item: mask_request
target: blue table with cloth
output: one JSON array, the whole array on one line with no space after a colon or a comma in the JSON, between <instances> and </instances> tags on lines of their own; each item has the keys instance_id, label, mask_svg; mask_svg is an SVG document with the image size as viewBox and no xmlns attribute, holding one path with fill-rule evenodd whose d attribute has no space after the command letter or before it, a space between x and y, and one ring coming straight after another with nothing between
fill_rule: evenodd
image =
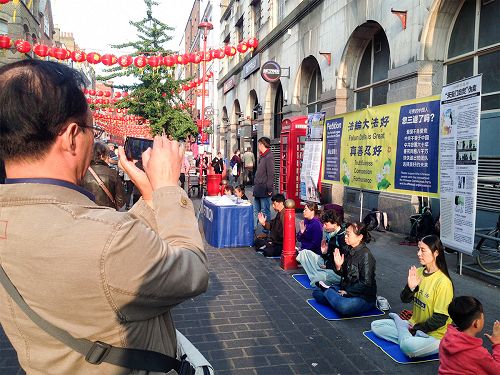
<instances>
[{"instance_id":1,"label":"blue table with cloth","mask_svg":"<svg viewBox=\"0 0 500 375\"><path fill-rule=\"evenodd\" d=\"M216 205L217 197L206 197L203 200L203 227L206 241L212 246L216 248L237 247L253 247L254 235L253 207L251 204L225 205Z\"/></svg>"}]
</instances>

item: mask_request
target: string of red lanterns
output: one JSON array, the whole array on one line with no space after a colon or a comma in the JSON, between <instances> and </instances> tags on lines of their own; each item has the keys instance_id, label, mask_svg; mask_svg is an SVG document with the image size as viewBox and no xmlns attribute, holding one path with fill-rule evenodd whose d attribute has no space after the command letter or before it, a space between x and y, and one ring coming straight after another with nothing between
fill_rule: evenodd
<instances>
[{"instance_id":1,"label":"string of red lanterns","mask_svg":"<svg viewBox=\"0 0 500 375\"><path fill-rule=\"evenodd\" d=\"M60 47L50 47L46 45L37 43L33 46L27 41L22 39L18 39L13 42L11 38L7 35L0 35L0 49L10 49L13 45L17 51L21 53L28 53L32 50L38 56L43 58L48 56L62 61L70 59L79 63L86 61L91 64L96 64L101 63L106 66L112 66L117 64L123 67L127 67L133 64L138 68L165 66L172 67L175 65L186 65L190 63L198 64L204 60L209 61L233 56L238 52L243 54L258 47L259 41L255 38L249 38L248 40L240 42L236 47L228 45L218 49L211 49L204 54L203 52L186 53L181 55L176 54L164 56L145 56L143 55L135 57L124 55L118 57L112 54L107 53L102 55L96 52L90 52L86 53L79 50L73 51Z\"/></svg>"}]
</instances>

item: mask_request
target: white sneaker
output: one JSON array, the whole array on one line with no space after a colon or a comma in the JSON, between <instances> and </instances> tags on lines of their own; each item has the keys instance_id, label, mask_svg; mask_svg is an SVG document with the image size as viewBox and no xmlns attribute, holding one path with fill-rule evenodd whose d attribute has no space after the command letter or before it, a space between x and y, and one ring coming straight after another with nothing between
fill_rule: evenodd
<instances>
[{"instance_id":1,"label":"white sneaker","mask_svg":"<svg viewBox=\"0 0 500 375\"><path fill-rule=\"evenodd\" d=\"M379 296L377 296L377 298L376 305L379 310L386 311L391 309L390 305L388 301L385 297Z\"/></svg>"}]
</instances>

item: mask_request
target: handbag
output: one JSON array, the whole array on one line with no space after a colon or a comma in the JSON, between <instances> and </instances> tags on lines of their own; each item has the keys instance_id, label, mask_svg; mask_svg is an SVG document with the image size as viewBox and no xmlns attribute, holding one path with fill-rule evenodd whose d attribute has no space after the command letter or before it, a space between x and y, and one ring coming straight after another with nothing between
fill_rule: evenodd
<instances>
[{"instance_id":1,"label":"handbag","mask_svg":"<svg viewBox=\"0 0 500 375\"><path fill-rule=\"evenodd\" d=\"M180 375L188 375L203 374L208 375L213 374L213 370L210 365L199 352L180 332L176 331L178 339L181 335L183 347L178 346L179 359L157 352L147 350L117 347L108 344L100 341L93 341L81 338L74 338L71 334L64 330L53 325L41 317L34 311L30 308L11 281L0 264L0 282L10 296L24 313L41 329L54 338L84 356L85 360L91 364L98 365L103 362L126 368L140 370L166 373L174 369ZM193 355L197 353L204 361L196 358L200 364L196 370L188 359L188 355ZM188 347L188 342L192 347Z\"/></svg>"},{"instance_id":2,"label":"handbag","mask_svg":"<svg viewBox=\"0 0 500 375\"><path fill-rule=\"evenodd\" d=\"M114 198L109 190L97 174L92 168L90 165L88 169L89 171L97 182L101 188L105 193L111 201L116 208L118 209L120 207L116 207L116 202Z\"/></svg>"}]
</instances>

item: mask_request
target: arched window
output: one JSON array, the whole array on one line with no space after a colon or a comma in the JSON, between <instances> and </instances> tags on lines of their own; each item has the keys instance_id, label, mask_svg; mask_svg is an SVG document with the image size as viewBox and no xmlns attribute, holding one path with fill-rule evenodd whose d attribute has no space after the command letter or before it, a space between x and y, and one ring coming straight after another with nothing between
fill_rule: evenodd
<instances>
[{"instance_id":1,"label":"arched window","mask_svg":"<svg viewBox=\"0 0 500 375\"><path fill-rule=\"evenodd\" d=\"M482 73L482 111L500 109L500 77L498 73L500 69L500 28L499 24L500 14L500 1L480 0L466 0L457 16L449 38L447 57L445 61L446 73L446 82L450 83L471 76Z\"/></svg>"},{"instance_id":2,"label":"arched window","mask_svg":"<svg viewBox=\"0 0 500 375\"><path fill-rule=\"evenodd\" d=\"M387 80L390 60L390 53L388 41L383 30L379 30L370 40L363 53L358 69L355 91L356 103L356 109L361 109L366 107L379 105L387 103L387 98L388 84Z\"/></svg>"},{"instance_id":3,"label":"arched window","mask_svg":"<svg viewBox=\"0 0 500 375\"><path fill-rule=\"evenodd\" d=\"M309 86L308 94L307 113L312 113L319 112L322 106L320 101L322 88L322 81L320 70L317 66L314 72L313 72Z\"/></svg>"}]
</instances>

